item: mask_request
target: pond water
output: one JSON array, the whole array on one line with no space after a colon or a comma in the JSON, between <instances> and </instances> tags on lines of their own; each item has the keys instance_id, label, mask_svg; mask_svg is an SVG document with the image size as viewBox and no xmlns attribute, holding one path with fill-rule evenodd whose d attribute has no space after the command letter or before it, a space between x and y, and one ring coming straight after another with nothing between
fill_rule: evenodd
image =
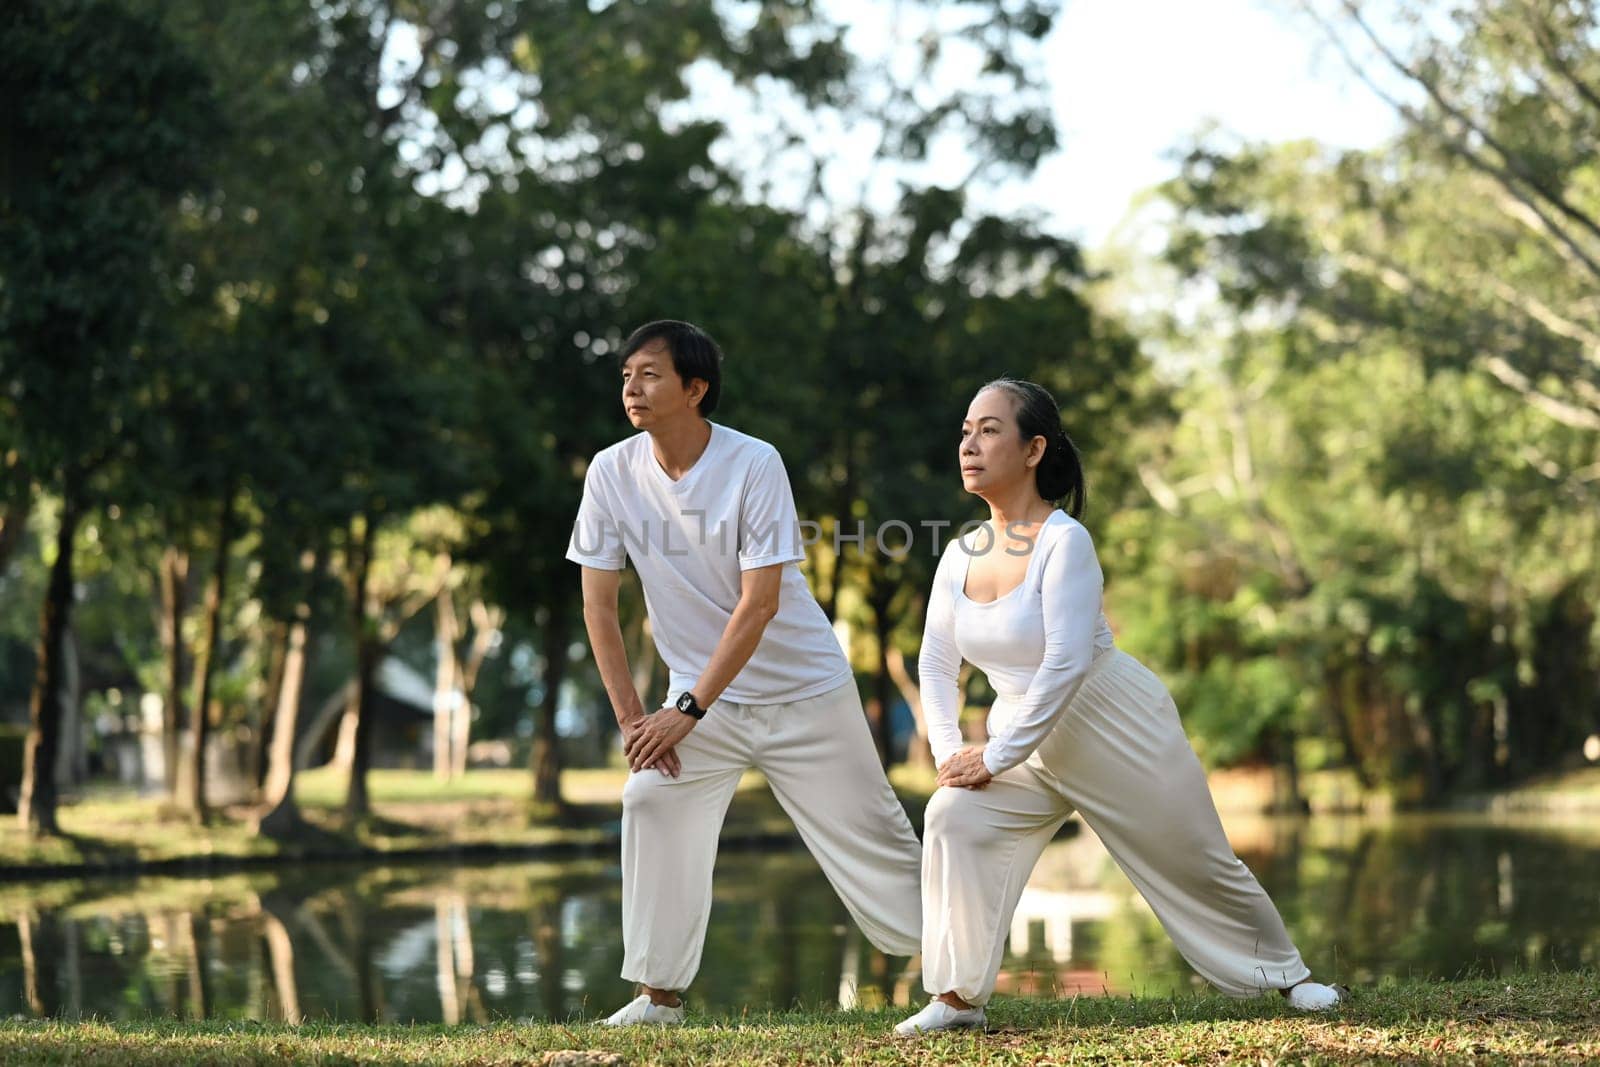
<instances>
[{"instance_id":1,"label":"pond water","mask_svg":"<svg viewBox=\"0 0 1600 1067\"><path fill-rule=\"evenodd\" d=\"M589 1017L615 1009L631 991L620 981L620 874L615 862L575 861L480 865L318 866L199 879L80 880L0 885L0 1015L134 1019L155 1017L448 1022ZM1600 820L1504 823L1472 818L1262 820L1226 817L1235 848L1271 893L1314 972L1357 984L1381 984L1385 979L1600 967L1600 825ZM910 1004L924 995L906 960L883 957L858 933L809 855L800 851L723 853L702 971L691 996L695 1007L717 1015L791 1006ZM1092 834L1053 842L1032 879L1012 928L999 991L1016 996L1163 994L1201 987Z\"/></svg>"}]
</instances>

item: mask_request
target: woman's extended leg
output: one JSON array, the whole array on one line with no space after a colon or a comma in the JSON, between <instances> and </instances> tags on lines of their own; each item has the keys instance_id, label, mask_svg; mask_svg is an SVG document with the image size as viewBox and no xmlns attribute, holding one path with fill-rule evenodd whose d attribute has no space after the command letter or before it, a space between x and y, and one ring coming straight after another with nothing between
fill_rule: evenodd
<instances>
[{"instance_id":1,"label":"woman's extended leg","mask_svg":"<svg viewBox=\"0 0 1600 1067\"><path fill-rule=\"evenodd\" d=\"M1047 775L1075 807L1150 905L1178 948L1197 972L1226 994L1243 997L1304 983L1310 974L1270 898L1231 848L1217 814L1203 770L1186 737L1170 695L1154 675L1126 653L1111 652L1119 659L1090 675L1060 723L1036 754Z\"/></svg>"}]
</instances>

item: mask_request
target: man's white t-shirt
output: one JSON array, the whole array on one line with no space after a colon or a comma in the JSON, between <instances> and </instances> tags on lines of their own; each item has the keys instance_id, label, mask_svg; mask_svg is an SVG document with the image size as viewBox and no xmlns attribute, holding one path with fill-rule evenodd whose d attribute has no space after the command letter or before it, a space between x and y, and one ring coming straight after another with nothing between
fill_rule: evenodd
<instances>
[{"instance_id":1,"label":"man's white t-shirt","mask_svg":"<svg viewBox=\"0 0 1600 1067\"><path fill-rule=\"evenodd\" d=\"M797 514L785 468L776 449L760 440L713 422L709 442L694 466L674 482L655 459L649 434L642 432L597 453L587 470L581 506L565 558L588 567L618 571L630 560L641 578L655 644L670 672L670 701L697 681L711 659L741 595L741 571L783 564L779 605L752 657L720 697L737 703L770 704L798 701L830 691L852 679L850 666L797 565L804 557Z\"/></svg>"}]
</instances>

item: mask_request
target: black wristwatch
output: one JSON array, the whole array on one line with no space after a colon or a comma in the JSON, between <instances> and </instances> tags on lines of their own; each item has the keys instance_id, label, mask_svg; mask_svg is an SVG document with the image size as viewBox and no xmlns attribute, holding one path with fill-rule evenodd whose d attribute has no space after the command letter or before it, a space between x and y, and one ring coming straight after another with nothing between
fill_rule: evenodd
<instances>
[{"instance_id":1,"label":"black wristwatch","mask_svg":"<svg viewBox=\"0 0 1600 1067\"><path fill-rule=\"evenodd\" d=\"M676 701L676 709L680 712L690 716L698 721L704 718L706 710L700 706L692 692L684 691Z\"/></svg>"}]
</instances>

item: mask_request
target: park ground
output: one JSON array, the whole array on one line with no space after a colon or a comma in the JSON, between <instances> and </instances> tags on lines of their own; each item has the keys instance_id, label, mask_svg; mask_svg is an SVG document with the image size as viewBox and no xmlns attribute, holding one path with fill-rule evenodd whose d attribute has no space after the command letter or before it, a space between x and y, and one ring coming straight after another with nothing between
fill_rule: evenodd
<instances>
[{"instance_id":1,"label":"park ground","mask_svg":"<svg viewBox=\"0 0 1600 1067\"><path fill-rule=\"evenodd\" d=\"M1409 1063L1600 1063L1600 974L1589 972L1393 982L1354 990L1351 1003L1329 1017L1294 1016L1275 998L1236 1002L1215 995L1156 998L1098 997L1051 1001L996 999L987 1035L948 1035L906 1043L888 1034L903 1009L756 1014L733 1018L695 1017L684 1030L614 1032L576 1022L447 1027L309 1023L296 1027L248 1022L155 1020L139 1022L0 1020L0 1063L11 1064L454 1064L880 1064ZM612 852L624 771L569 771L562 780L568 807L559 813L530 804L526 770L474 771L456 782L439 783L423 772L377 771L371 776L374 816L352 828L340 816L344 782L329 772L309 772L299 782L298 797L314 834L288 845L252 836L234 811L198 828L154 799L113 792L90 794L61 809L64 837L32 840L8 821L0 826L0 873L33 878L82 869L208 868L305 856L347 856L480 850L513 854L557 850ZM1478 810L1510 814L1600 808L1600 768L1590 768L1482 799ZM729 814L728 836L761 839L793 832L758 775L748 775ZM932 785L926 774L898 767L892 780L916 819Z\"/></svg>"},{"instance_id":2,"label":"park ground","mask_svg":"<svg viewBox=\"0 0 1600 1067\"><path fill-rule=\"evenodd\" d=\"M36 838L25 833L13 818L0 817L0 878L69 876L86 873L207 871L243 864L270 864L277 859L344 859L466 854L536 855L542 852L606 852L614 847L621 816L622 767L565 771L562 782L565 805L561 810L531 802L531 774L524 769L473 770L457 780L440 782L427 771L377 770L369 774L373 814L357 823L347 822L342 813L346 777L330 769L309 770L298 777L296 795L308 832L293 841L277 841L251 832L244 809L223 810L201 827L157 797L140 797L125 788L97 787L59 808L60 836ZM1600 811L1600 766L1591 766L1530 782L1516 789L1463 800L1467 807L1494 815L1545 815ZM792 837L794 829L757 773L744 778L724 830L725 841ZM930 772L897 765L890 777L916 825L934 785ZM1229 788L1217 786L1219 803L1227 807Z\"/></svg>"},{"instance_id":3,"label":"park ground","mask_svg":"<svg viewBox=\"0 0 1600 1067\"><path fill-rule=\"evenodd\" d=\"M157 1021L137 1023L0 1021L0 1061L8 1065L111 1065L384 1064L499 1065L522 1064L1085 1064L1126 1064L1591 1063L1600 1061L1600 977L1592 972L1434 982L1405 982L1355 990L1349 1004L1325 1018L1291 1014L1275 996L1238 1002L1214 995L1153 999L1102 997L1051 1001L997 1000L990 1010L991 1030L910 1040L891 1037L890 1027L902 1011L788 1013L691 1020L684 1028L611 1031L593 1025L503 1022L484 1026L392 1026Z\"/></svg>"},{"instance_id":4,"label":"park ground","mask_svg":"<svg viewBox=\"0 0 1600 1067\"><path fill-rule=\"evenodd\" d=\"M627 771L619 767L565 771L562 781L564 805L560 810L531 802L531 773L524 769L474 770L453 781L436 781L428 771L376 770L369 773L372 814L353 824L341 812L347 776L322 768L298 775L296 797L308 830L294 840L278 841L252 833L244 809L222 810L201 827L158 797L140 797L127 788L97 787L59 809L60 836L30 837L13 818L0 818L0 878L158 869L170 873L284 859L330 859L463 853L537 854L542 851L613 849L621 818L621 793ZM725 840L784 838L794 829L757 772L744 778L724 830ZM930 774L898 767L894 776L900 797L917 822L933 785Z\"/></svg>"}]
</instances>

